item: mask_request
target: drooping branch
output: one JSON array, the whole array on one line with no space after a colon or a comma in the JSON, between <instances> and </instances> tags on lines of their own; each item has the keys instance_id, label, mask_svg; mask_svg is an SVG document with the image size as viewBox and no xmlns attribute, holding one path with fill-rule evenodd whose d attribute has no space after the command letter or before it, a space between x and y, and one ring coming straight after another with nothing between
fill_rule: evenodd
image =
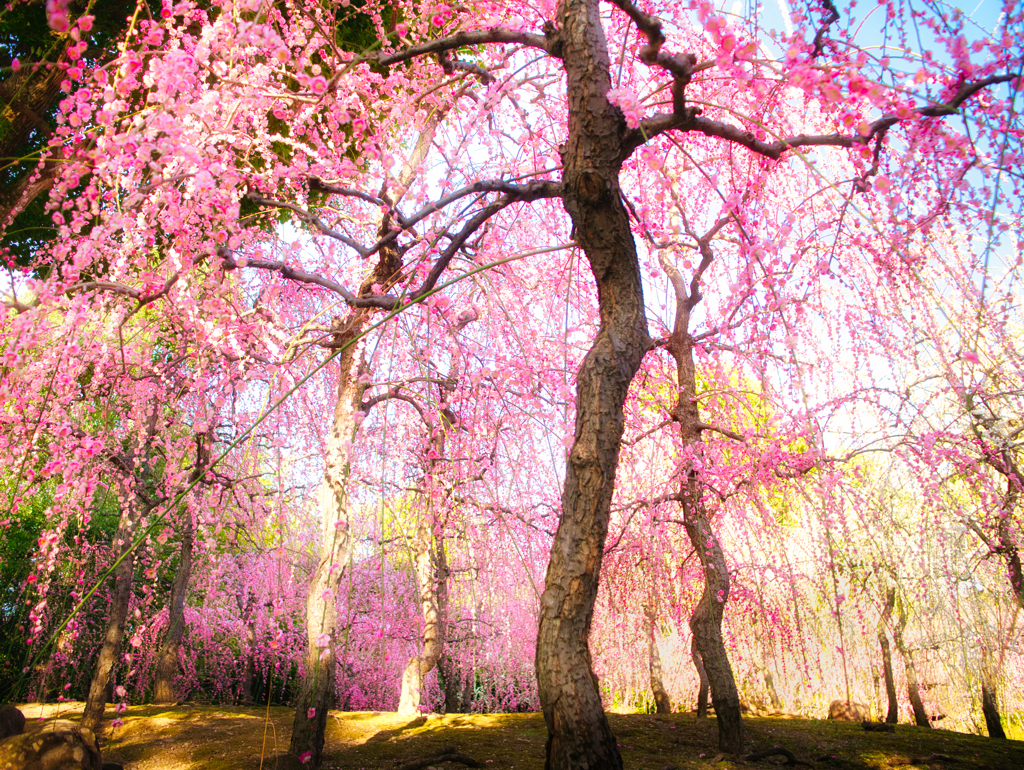
<instances>
[{"instance_id":1,"label":"drooping branch","mask_svg":"<svg viewBox=\"0 0 1024 770\"><path fill-rule=\"evenodd\" d=\"M312 226L322 234L339 241L350 247L364 258L369 256L371 252L353 239L329 227L313 213L295 204L267 198L254 191L251 191L245 195L246 199L258 205L288 210L296 214L300 220Z\"/></svg>"},{"instance_id":2,"label":"drooping branch","mask_svg":"<svg viewBox=\"0 0 1024 770\"><path fill-rule=\"evenodd\" d=\"M897 124L915 117L944 117L957 114L963 103L983 89L993 85L1010 82L1016 79L1016 74L1003 74L961 84L953 96L945 102L919 107L905 118L891 112L870 123L865 134L849 135L836 133L819 135L799 134L770 142L757 138L753 132L726 122L707 118L692 112L659 114L641 122L639 127L629 132L623 140L624 151L627 155L654 136L675 129L725 139L771 159L778 160L788 151L804 147L827 146L849 148L865 145Z\"/></svg>"}]
</instances>

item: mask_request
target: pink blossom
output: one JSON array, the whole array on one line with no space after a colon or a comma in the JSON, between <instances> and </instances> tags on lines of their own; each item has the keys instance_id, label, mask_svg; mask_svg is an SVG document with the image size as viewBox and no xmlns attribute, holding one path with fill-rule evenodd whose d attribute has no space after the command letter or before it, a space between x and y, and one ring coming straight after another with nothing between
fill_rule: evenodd
<instances>
[{"instance_id":1,"label":"pink blossom","mask_svg":"<svg viewBox=\"0 0 1024 770\"><path fill-rule=\"evenodd\" d=\"M307 714L307 718L311 720L315 718L316 713L316 709L312 707L308 709Z\"/></svg>"},{"instance_id":2,"label":"pink blossom","mask_svg":"<svg viewBox=\"0 0 1024 770\"><path fill-rule=\"evenodd\" d=\"M972 364L979 364L980 360L979 356L975 352L968 350L964 350L961 354L962 359Z\"/></svg>"}]
</instances>

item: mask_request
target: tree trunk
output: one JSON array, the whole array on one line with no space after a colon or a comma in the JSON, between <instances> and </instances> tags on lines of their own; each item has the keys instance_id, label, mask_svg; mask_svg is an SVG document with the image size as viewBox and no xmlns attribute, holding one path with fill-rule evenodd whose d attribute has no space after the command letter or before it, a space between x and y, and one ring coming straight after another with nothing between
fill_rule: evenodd
<instances>
[{"instance_id":1,"label":"tree trunk","mask_svg":"<svg viewBox=\"0 0 1024 770\"><path fill-rule=\"evenodd\" d=\"M422 652L410 660L403 674L400 701L397 713L404 715L414 715L420 712L423 679L436 665L444 647L445 627L445 618L441 615L435 578L434 560L431 555L430 545L433 520L431 515L425 514L421 517L415 540L415 565L418 589L424 622Z\"/></svg>"},{"instance_id":2,"label":"tree trunk","mask_svg":"<svg viewBox=\"0 0 1024 770\"><path fill-rule=\"evenodd\" d=\"M697 704L697 716L702 719L707 717L709 693L709 683L706 671L703 664L696 640L695 635L691 639L691 656L699 678L699 686Z\"/></svg>"},{"instance_id":3,"label":"tree trunk","mask_svg":"<svg viewBox=\"0 0 1024 770\"><path fill-rule=\"evenodd\" d=\"M1003 729L999 712L996 691L994 683L988 682L984 682L982 686L982 709L989 735L990 738L1002 739L1006 740L1006 735Z\"/></svg>"},{"instance_id":4,"label":"tree trunk","mask_svg":"<svg viewBox=\"0 0 1024 770\"><path fill-rule=\"evenodd\" d=\"M602 706L597 679L593 671L588 641L604 550L624 422L623 408L630 383L649 344L638 258L618 180L625 127L621 112L605 98L611 84L608 52L597 0L562 0L558 10L558 31L549 32L560 46L567 77L568 134L563 153L563 202L573 222L576 239L588 260L598 288L600 329L577 374L575 439L566 464L561 517L552 548L541 603L536 659L538 690L548 732L546 769L616 770L623 764Z\"/></svg>"},{"instance_id":5,"label":"tree trunk","mask_svg":"<svg viewBox=\"0 0 1024 770\"><path fill-rule=\"evenodd\" d=\"M930 728L931 724L921 698L919 679L912 652L907 648L903 639L903 633L907 619L901 606L900 613L900 618L893 632L894 642L904 660L906 670L909 698L911 702L916 726Z\"/></svg>"},{"instance_id":6,"label":"tree trunk","mask_svg":"<svg viewBox=\"0 0 1024 770\"><path fill-rule=\"evenodd\" d=\"M782 702L778 694L774 685L773 675L770 671L766 670L764 672L764 680L772 707L776 711L781 711L783 706Z\"/></svg>"},{"instance_id":7,"label":"tree trunk","mask_svg":"<svg viewBox=\"0 0 1024 770\"><path fill-rule=\"evenodd\" d=\"M887 697L888 708L885 722L894 724L898 722L898 700L892 663L890 645L886 630L893 611L895 600L895 588L890 588L886 595L886 602L879 622L877 635L882 654L883 672Z\"/></svg>"},{"instance_id":8,"label":"tree trunk","mask_svg":"<svg viewBox=\"0 0 1024 770\"><path fill-rule=\"evenodd\" d=\"M438 661L438 673L443 694L445 713L463 713L467 711L466 704L460 702L460 678L450 647L443 652Z\"/></svg>"},{"instance_id":9,"label":"tree trunk","mask_svg":"<svg viewBox=\"0 0 1024 770\"><path fill-rule=\"evenodd\" d=\"M360 383L362 344L358 338L367 324L368 312L354 309L344 323L338 324L335 336L337 344L351 343L339 355L339 381L332 426L326 441L325 476L320 489L321 543L318 564L310 581L306 605L307 648L300 691L297 699L289 752L302 760L313 770L320 766L328 709L332 706L335 695L337 624L336 594L350 551L348 483L350 471L350 453L357 429L355 414L360 410L363 387Z\"/></svg>"},{"instance_id":10,"label":"tree trunk","mask_svg":"<svg viewBox=\"0 0 1024 770\"><path fill-rule=\"evenodd\" d=\"M154 694L154 703L173 703L178 699L174 686L174 679L178 671L180 646L185 630L184 607L191 574L194 545L193 523L191 513L186 509L182 514L182 527L179 564L172 587L169 608L168 626L157 659L157 667ZM197 434L195 438L196 448L195 466L190 477L190 484L202 477L209 462L209 452L205 434Z\"/></svg>"},{"instance_id":11,"label":"tree trunk","mask_svg":"<svg viewBox=\"0 0 1024 770\"><path fill-rule=\"evenodd\" d=\"M252 687L255 676L254 653L255 655L256 634L254 620L255 596L248 591L246 586L239 582L236 588L235 599L240 618L244 625L245 643L242 651L244 657L240 696L244 705L253 703ZM243 557L240 553L236 558L239 569L239 578L243 573Z\"/></svg>"},{"instance_id":12,"label":"tree trunk","mask_svg":"<svg viewBox=\"0 0 1024 770\"><path fill-rule=\"evenodd\" d=\"M677 498L683 510L684 528L702 566L705 580L704 591L689 621L694 641L707 677L719 730L719 748L725 752L739 755L743 750L743 728L738 691L726 651L721 629L725 606L729 596L730 580L723 549L713 530L704 501L704 484L700 469L703 427L697 402L696 370L693 354L694 341L688 329L692 310L701 300L698 279L694 278L688 291L681 273L662 255L658 257L671 282L676 299L676 312L673 329L666 346L676 363L678 395L671 417L678 423L683 447L693 453L685 470ZM709 243L712 232L697 241L702 255L701 270L706 268L714 258Z\"/></svg>"},{"instance_id":13,"label":"tree trunk","mask_svg":"<svg viewBox=\"0 0 1024 770\"><path fill-rule=\"evenodd\" d=\"M187 510L183 516L184 521L181 539L179 567L172 586L169 609L168 627L160 650L158 654L154 698L155 703L172 703L177 700L174 679L178 671L180 646L185 631L184 604L191 572L194 540L191 515Z\"/></svg>"},{"instance_id":14,"label":"tree trunk","mask_svg":"<svg viewBox=\"0 0 1024 770\"><path fill-rule=\"evenodd\" d=\"M98 657L81 722L82 726L98 733L103 720L105 707L110 698L112 673L117 661L123 637L130 600L134 565L134 552L131 548L138 519L134 507L129 503L123 511L116 539L120 545L118 556L123 558L115 569L113 593L105 637Z\"/></svg>"},{"instance_id":15,"label":"tree trunk","mask_svg":"<svg viewBox=\"0 0 1024 770\"><path fill-rule=\"evenodd\" d=\"M727 655L721 630L725 602L728 598L729 580L723 552L705 517L691 516L684 520L686 529L691 541L698 550L705 573L705 586L704 591L691 617L690 626L706 672L719 730L719 748L725 752L737 754L743 751L743 730L739 696L734 677Z\"/></svg>"},{"instance_id":16,"label":"tree trunk","mask_svg":"<svg viewBox=\"0 0 1024 770\"><path fill-rule=\"evenodd\" d=\"M657 641L657 626L653 608L650 604L646 609L645 622L648 637L649 669L650 683L657 714L672 714L671 700L664 686L662 678L662 666Z\"/></svg>"}]
</instances>

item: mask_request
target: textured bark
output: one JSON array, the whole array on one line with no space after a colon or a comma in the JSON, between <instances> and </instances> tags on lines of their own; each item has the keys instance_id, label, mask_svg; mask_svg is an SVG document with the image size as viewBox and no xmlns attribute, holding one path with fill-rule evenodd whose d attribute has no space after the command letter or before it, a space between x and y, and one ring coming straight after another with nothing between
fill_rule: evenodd
<instances>
[{"instance_id":1,"label":"textured bark","mask_svg":"<svg viewBox=\"0 0 1024 770\"><path fill-rule=\"evenodd\" d=\"M432 523L430 517L424 516L420 521L414 543L415 567L419 596L424 623L421 652L410 660L403 674L398 714L411 715L419 713L422 699L422 686L424 677L435 667L444 648L445 622L440 610L437 585L435 579L434 561L430 552Z\"/></svg>"},{"instance_id":2,"label":"textured bark","mask_svg":"<svg viewBox=\"0 0 1024 770\"><path fill-rule=\"evenodd\" d=\"M577 374L575 437L567 462L561 517L552 549L541 604L536 660L539 694L547 728L546 769L565 768L615 770L623 765L602 706L598 683L593 671L588 641L603 555L624 421L623 407L629 386L649 345L638 257L618 182L625 125L620 111L605 98L611 84L608 53L597 0L563 0L558 10L558 31L550 32L563 57L567 77L568 135L563 151L563 201L597 284L601 327Z\"/></svg>"},{"instance_id":3,"label":"textured bark","mask_svg":"<svg viewBox=\"0 0 1024 770\"><path fill-rule=\"evenodd\" d=\"M302 683L297 700L289 753L301 758L308 753L307 766L314 769L320 767L328 709L334 705L336 668L337 616L335 598L350 551L348 483L350 468L349 452L357 429L355 414L360 409L363 387L360 383L362 343L356 340L339 354L339 380L332 425L326 440L325 476L320 489L321 541L318 563L309 584L306 607L307 646ZM357 339L365 327L369 316L367 311L353 310L345 321L337 325L336 339L339 345Z\"/></svg>"},{"instance_id":4,"label":"textured bark","mask_svg":"<svg viewBox=\"0 0 1024 770\"><path fill-rule=\"evenodd\" d=\"M991 738L1001 739L1006 740L1006 735L1003 729L999 712L996 691L994 683L986 682L982 686L982 709L990 739Z\"/></svg>"},{"instance_id":5,"label":"textured bark","mask_svg":"<svg viewBox=\"0 0 1024 770\"><path fill-rule=\"evenodd\" d=\"M671 700L663 684L661 659L657 643L657 626L653 608L649 604L645 609L645 623L648 640L649 675L651 688L656 708L656 714L672 714Z\"/></svg>"},{"instance_id":6,"label":"textured bark","mask_svg":"<svg viewBox=\"0 0 1024 770\"><path fill-rule=\"evenodd\" d=\"M94 671L81 722L82 726L95 732L99 730L109 696L112 673L120 652L131 595L132 578L134 567L134 553L131 549L133 538L138 521L137 510L130 505L123 510L117 536L120 546L118 556L123 558L115 570L113 591L106 631Z\"/></svg>"},{"instance_id":7,"label":"textured bark","mask_svg":"<svg viewBox=\"0 0 1024 770\"><path fill-rule=\"evenodd\" d=\"M178 671L180 648L185 629L184 606L191 574L194 545L194 532L191 514L187 510L182 512L180 553L178 568L172 587L169 608L168 626L158 655L154 694L154 703L173 703L178 699L174 686L174 679ZM190 478L190 484L201 478L209 462L209 449L206 434L198 434L195 438L196 447L195 466Z\"/></svg>"},{"instance_id":8,"label":"textured bark","mask_svg":"<svg viewBox=\"0 0 1024 770\"><path fill-rule=\"evenodd\" d=\"M695 637L691 637L691 657L698 675L699 681L699 685L697 703L697 717L706 719L708 711L709 689L710 687L707 675L697 644Z\"/></svg>"},{"instance_id":9,"label":"textured bark","mask_svg":"<svg viewBox=\"0 0 1024 770\"><path fill-rule=\"evenodd\" d=\"M890 588L886 595L886 602L878 626L877 636L882 653L883 671L887 697L887 714L885 718L885 722L894 724L898 722L898 700L892 663L890 644L886 630L891 618L895 602L895 588Z\"/></svg>"}]
</instances>

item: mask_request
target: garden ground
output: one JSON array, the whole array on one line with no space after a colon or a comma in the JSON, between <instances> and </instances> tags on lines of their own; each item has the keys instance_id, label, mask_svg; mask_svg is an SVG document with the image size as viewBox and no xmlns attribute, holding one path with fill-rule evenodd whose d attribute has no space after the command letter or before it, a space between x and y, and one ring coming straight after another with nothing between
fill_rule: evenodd
<instances>
[{"instance_id":1,"label":"garden ground","mask_svg":"<svg viewBox=\"0 0 1024 770\"><path fill-rule=\"evenodd\" d=\"M542 770L546 732L541 714L475 714L425 715L414 718L379 712L331 712L323 761L325 769L392 770L446 753L458 753L472 758L490 770ZM108 725L102 744L104 760L122 763L126 770L274 770L284 766L275 759L288 745L294 710L283 707L266 708L184 704L175 706L135 706L122 716L123 725L113 730ZM1024 767L1024 741L994 741L981 736L898 725L894 734L867 732L858 724L775 717L748 717L746 723L748 754L779 746L789 750L803 766L844 769L863 768L939 769L978 768L1017 770ZM718 752L715 720L682 713L669 715L609 714L627 770L662 770L673 765L681 770L772 767L787 761L781 754L758 761L724 760ZM28 721L26 731L38 730L54 717L76 719L82 712L82 703L20 705ZM438 770L464 766L436 763Z\"/></svg>"}]
</instances>

